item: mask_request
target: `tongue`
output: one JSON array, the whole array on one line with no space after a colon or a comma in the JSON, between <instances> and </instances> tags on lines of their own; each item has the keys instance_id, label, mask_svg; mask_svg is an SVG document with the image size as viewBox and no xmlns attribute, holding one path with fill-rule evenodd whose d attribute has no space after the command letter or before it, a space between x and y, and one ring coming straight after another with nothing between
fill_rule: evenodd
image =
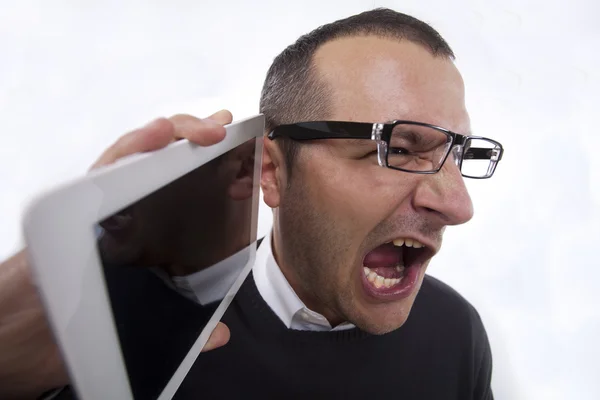
<instances>
[{"instance_id":1,"label":"tongue","mask_svg":"<svg viewBox=\"0 0 600 400\"><path fill-rule=\"evenodd\" d=\"M385 278L400 278L404 273L397 271L395 267L399 265L403 265L402 249L393 245L391 242L377 247L366 255L363 261L363 265L367 267L379 275Z\"/></svg>"},{"instance_id":2,"label":"tongue","mask_svg":"<svg viewBox=\"0 0 600 400\"><path fill-rule=\"evenodd\" d=\"M382 276L385 278L400 278L404 273L401 271L396 270L396 266L404 264L402 254L402 248L394 246L392 243L386 243L370 251L365 257L362 264L378 275Z\"/></svg>"},{"instance_id":3,"label":"tongue","mask_svg":"<svg viewBox=\"0 0 600 400\"><path fill-rule=\"evenodd\" d=\"M388 267L393 267L404 264L403 263L402 251L400 247L394 246L391 242L380 246L374 249L366 255L363 261L363 265L369 268Z\"/></svg>"}]
</instances>

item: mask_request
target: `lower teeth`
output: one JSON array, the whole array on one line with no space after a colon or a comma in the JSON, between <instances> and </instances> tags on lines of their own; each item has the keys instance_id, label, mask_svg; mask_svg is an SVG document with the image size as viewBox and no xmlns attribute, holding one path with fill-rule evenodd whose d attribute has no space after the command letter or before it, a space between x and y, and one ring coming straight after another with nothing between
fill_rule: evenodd
<instances>
[{"instance_id":1,"label":"lower teeth","mask_svg":"<svg viewBox=\"0 0 600 400\"><path fill-rule=\"evenodd\" d=\"M385 278L372 271L367 267L363 267L363 271L368 281L374 286L378 289L382 287L390 288L400 283L403 279L403 275L399 278ZM404 273L404 266L396 266L396 271Z\"/></svg>"}]
</instances>

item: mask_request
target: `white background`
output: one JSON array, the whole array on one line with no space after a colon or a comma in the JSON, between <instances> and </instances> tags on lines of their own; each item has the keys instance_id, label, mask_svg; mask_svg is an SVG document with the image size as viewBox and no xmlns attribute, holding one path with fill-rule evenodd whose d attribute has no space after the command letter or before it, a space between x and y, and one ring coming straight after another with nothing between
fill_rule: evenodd
<instances>
[{"instance_id":1,"label":"white background","mask_svg":"<svg viewBox=\"0 0 600 400\"><path fill-rule=\"evenodd\" d=\"M467 86L467 100L475 133L499 139L507 150L493 180L468 182L477 213L471 223L447 230L443 252L433 261L429 271L457 289L480 310L492 343L495 364L493 384L497 399L600 399L600 309L600 263L595 252L600 233L600 135L593 121L599 111L600 32L597 21L600 3L592 0L480 1L363 1L357 0L331 1L170 1L1 1L0 10L0 260L20 247L20 217L27 200L42 189L83 173L103 149L123 133L156 117L188 112L201 117L226 107L239 119L257 112L260 87L272 59L299 36L323 24L379 5L417 16L436 27L453 47ZM261 208L260 234L271 226L269 209Z\"/></svg>"}]
</instances>

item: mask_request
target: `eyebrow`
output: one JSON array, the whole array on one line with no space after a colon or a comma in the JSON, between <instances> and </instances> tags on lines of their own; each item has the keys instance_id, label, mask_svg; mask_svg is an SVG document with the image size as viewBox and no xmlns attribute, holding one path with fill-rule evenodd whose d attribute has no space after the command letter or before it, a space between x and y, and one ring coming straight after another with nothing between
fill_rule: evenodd
<instances>
[{"instance_id":1,"label":"eyebrow","mask_svg":"<svg viewBox=\"0 0 600 400\"><path fill-rule=\"evenodd\" d=\"M441 127L448 130L453 133L460 134L464 136L474 136L473 132L470 128L470 126L469 125L469 130L465 132L455 131L451 129L446 128L446 127L430 123L432 125ZM392 123L393 121L402 120L413 121L422 122L418 119L402 118L395 117L393 118L389 118L383 119L384 123ZM423 123L428 123L430 122L425 122Z\"/></svg>"},{"instance_id":2,"label":"eyebrow","mask_svg":"<svg viewBox=\"0 0 600 400\"><path fill-rule=\"evenodd\" d=\"M366 138L363 139L342 139L341 141L343 146L349 146L368 147L372 147L374 142Z\"/></svg>"},{"instance_id":3,"label":"eyebrow","mask_svg":"<svg viewBox=\"0 0 600 400\"><path fill-rule=\"evenodd\" d=\"M407 136L406 139L408 139L411 144L416 144L422 141L423 135L418 132L414 132L416 131L412 129L410 130L405 132Z\"/></svg>"},{"instance_id":4,"label":"eyebrow","mask_svg":"<svg viewBox=\"0 0 600 400\"><path fill-rule=\"evenodd\" d=\"M424 129L421 127L417 127L409 126L410 129L403 132L403 138L401 139L405 139L412 145L418 145L426 148L433 145L438 146L442 143L435 143L439 141L431 135L426 134L419 132L418 128ZM393 147L393 143L390 143L390 146Z\"/></svg>"}]
</instances>

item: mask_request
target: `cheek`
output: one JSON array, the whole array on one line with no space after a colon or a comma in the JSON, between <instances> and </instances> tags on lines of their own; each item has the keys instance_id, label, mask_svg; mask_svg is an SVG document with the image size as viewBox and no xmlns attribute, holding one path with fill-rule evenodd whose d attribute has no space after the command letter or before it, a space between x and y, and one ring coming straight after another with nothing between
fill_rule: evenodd
<instances>
[{"instance_id":1,"label":"cheek","mask_svg":"<svg viewBox=\"0 0 600 400\"><path fill-rule=\"evenodd\" d=\"M400 172L389 170L370 163L366 160L354 160L336 159L332 157L326 161L314 157L306 176L310 176L310 192L311 200L320 211L324 217L335 223L336 230L345 231L356 239L355 245L360 245L365 236L379 224L389 218L408 197L410 190L408 182L398 179Z\"/></svg>"}]
</instances>

